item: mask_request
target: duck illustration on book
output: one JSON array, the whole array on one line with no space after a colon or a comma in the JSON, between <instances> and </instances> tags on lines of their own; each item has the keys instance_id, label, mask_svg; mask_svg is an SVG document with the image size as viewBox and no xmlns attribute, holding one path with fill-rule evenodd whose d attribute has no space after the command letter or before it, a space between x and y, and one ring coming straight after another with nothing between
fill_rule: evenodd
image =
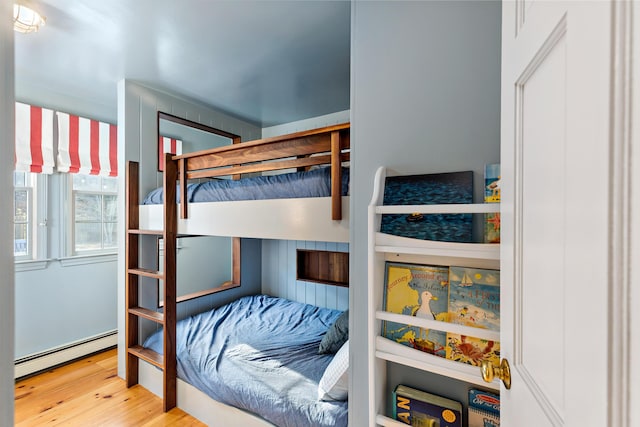
<instances>
[{"instance_id":1,"label":"duck illustration on book","mask_svg":"<svg viewBox=\"0 0 640 427\"><path fill-rule=\"evenodd\" d=\"M446 321L447 316L447 312L442 312L437 314L433 312L430 305L432 301L438 301L438 297L433 296L431 292L427 290L423 290L420 295L420 305L414 308L412 315L416 317L434 320ZM428 339L430 330L422 328L420 330L419 336L413 339L412 345L416 348L432 354L436 354L436 350L441 350L436 347L436 343Z\"/></svg>"},{"instance_id":2,"label":"duck illustration on book","mask_svg":"<svg viewBox=\"0 0 640 427\"><path fill-rule=\"evenodd\" d=\"M385 311L432 320L447 321L448 317L448 269L444 267L394 263L388 262L387 267L387 277L385 295ZM446 332L405 324L387 321L383 323L383 336L400 343L428 353L444 357L446 353Z\"/></svg>"}]
</instances>

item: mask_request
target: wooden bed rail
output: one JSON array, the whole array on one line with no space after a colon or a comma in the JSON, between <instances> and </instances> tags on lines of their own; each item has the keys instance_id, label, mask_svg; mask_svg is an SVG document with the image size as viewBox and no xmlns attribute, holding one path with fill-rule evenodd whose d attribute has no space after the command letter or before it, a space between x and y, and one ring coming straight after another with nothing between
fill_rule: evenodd
<instances>
[{"instance_id":1,"label":"wooden bed rail","mask_svg":"<svg viewBox=\"0 0 640 427\"><path fill-rule=\"evenodd\" d=\"M331 165L332 220L342 220L342 201L341 197L342 179L341 164L350 160L350 123L340 124L317 129L241 143L174 156L173 160L178 162L179 179L182 184L189 179L217 177L296 168L303 168L319 165ZM181 218L188 218L186 185L180 185Z\"/></svg>"}]
</instances>

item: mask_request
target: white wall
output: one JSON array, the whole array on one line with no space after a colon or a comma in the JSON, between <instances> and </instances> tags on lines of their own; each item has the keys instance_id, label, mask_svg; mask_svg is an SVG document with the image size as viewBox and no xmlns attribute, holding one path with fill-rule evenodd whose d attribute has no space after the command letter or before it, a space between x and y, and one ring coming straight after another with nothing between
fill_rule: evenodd
<instances>
[{"instance_id":1,"label":"white wall","mask_svg":"<svg viewBox=\"0 0 640 427\"><path fill-rule=\"evenodd\" d=\"M118 161L124 171L127 161L140 161L140 194L144 194L156 187L158 178L157 165L157 112L161 111L241 136L242 140L246 141L260 138L262 129L176 94L155 90L129 80L121 80L118 85ZM241 279L242 287L179 304L178 319L195 312L202 311L240 296L260 292L260 274L261 262L259 241L242 239ZM118 375L125 377L125 356L124 352L125 338L125 259L121 255L118 260L118 347ZM149 308L153 307L157 300L157 282L141 280L143 284L140 296L142 305ZM124 197L119 204L119 254L124 254L125 230ZM140 262L142 266L155 266L156 251L143 241ZM119 178L119 194L125 194L124 172ZM156 325L143 325L142 336L156 328Z\"/></svg>"},{"instance_id":2,"label":"white wall","mask_svg":"<svg viewBox=\"0 0 640 427\"><path fill-rule=\"evenodd\" d=\"M14 426L14 380L13 376L14 340L14 295L12 210L6 209L0 209L0 271L2 275L0 286L2 293L0 302L0 426ZM14 75L13 36L12 23L10 19L12 2L6 1L0 1L0 61L2 65L2 72L0 76L0 206L6 207L13 205L13 186L12 182L14 135Z\"/></svg>"},{"instance_id":3,"label":"white wall","mask_svg":"<svg viewBox=\"0 0 640 427\"><path fill-rule=\"evenodd\" d=\"M499 162L500 142L500 50L501 8L499 2L452 1L406 2L352 2L351 121L352 167L351 226L351 273L352 283L350 296L352 327L352 347L350 379L352 390L357 391L350 395L350 425L368 425L367 402L367 366L365 353L367 346L367 206L370 200L374 173L378 166L385 165L402 174L414 174L466 170L476 171L476 200L480 200L484 163ZM390 383L408 379L417 380L420 374L412 370L392 371Z\"/></svg>"}]
</instances>

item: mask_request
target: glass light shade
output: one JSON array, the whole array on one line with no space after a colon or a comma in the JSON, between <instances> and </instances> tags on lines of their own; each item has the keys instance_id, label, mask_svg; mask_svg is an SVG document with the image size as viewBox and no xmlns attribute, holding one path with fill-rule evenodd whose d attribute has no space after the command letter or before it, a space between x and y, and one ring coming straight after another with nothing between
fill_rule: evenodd
<instances>
[{"instance_id":1,"label":"glass light shade","mask_svg":"<svg viewBox=\"0 0 640 427\"><path fill-rule=\"evenodd\" d=\"M21 33L28 33L38 31L40 27L45 24L45 18L33 10L23 5L18 4L14 4L14 30Z\"/></svg>"}]
</instances>

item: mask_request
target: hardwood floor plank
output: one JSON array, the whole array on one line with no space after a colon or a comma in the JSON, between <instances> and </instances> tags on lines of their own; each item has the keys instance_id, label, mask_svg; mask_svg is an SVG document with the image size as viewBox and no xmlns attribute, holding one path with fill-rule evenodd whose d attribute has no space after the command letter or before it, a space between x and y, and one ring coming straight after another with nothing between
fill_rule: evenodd
<instances>
[{"instance_id":1,"label":"hardwood floor plank","mask_svg":"<svg viewBox=\"0 0 640 427\"><path fill-rule=\"evenodd\" d=\"M206 426L177 407L165 414L162 409L162 399L140 386L127 388L125 381L117 376L117 351L113 349L17 382L15 386L15 425L20 427L43 426L104 426L115 427L144 426L148 427L163 426Z\"/></svg>"}]
</instances>

